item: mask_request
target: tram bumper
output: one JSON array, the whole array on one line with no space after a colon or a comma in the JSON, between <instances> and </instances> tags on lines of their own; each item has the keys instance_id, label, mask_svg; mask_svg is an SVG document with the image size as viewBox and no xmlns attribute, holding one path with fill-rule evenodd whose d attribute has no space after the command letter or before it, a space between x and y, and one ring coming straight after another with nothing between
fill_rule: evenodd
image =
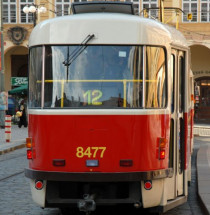
<instances>
[{"instance_id":1,"label":"tram bumper","mask_svg":"<svg viewBox=\"0 0 210 215\"><path fill-rule=\"evenodd\" d=\"M94 211L97 205L131 204L135 207L139 207L143 206L145 208L160 205L162 196L161 190L163 190L163 180L170 176L170 170L162 170L147 172L106 173L80 173L58 172L41 171L30 169L25 169L25 175L32 180L31 186L34 186L35 179L43 180L45 183L44 190L41 192L32 187L32 194L34 201L42 207L78 207L80 211ZM153 180L153 189L148 191L144 189L144 182L147 180ZM159 195L155 197L155 201L151 202L151 197L153 198L158 191ZM39 194L42 198L38 197ZM161 182L161 188L160 185L160 180Z\"/></svg>"}]
</instances>

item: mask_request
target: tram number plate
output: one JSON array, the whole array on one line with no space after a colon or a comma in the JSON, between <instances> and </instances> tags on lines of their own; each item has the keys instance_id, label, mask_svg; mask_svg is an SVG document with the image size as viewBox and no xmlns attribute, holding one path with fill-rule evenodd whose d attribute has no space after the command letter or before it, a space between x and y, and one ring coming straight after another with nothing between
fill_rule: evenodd
<instances>
[{"instance_id":1,"label":"tram number plate","mask_svg":"<svg viewBox=\"0 0 210 215\"><path fill-rule=\"evenodd\" d=\"M95 157L100 156L100 158L103 158L104 154L105 150L106 152L106 147L89 147L85 148L81 147L77 147L76 152L76 157L81 158L85 157L86 155L89 158L97 158Z\"/></svg>"}]
</instances>

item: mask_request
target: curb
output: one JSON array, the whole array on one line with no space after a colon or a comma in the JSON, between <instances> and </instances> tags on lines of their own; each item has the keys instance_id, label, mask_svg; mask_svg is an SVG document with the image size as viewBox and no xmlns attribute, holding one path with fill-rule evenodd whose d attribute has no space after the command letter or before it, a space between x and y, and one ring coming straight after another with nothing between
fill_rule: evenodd
<instances>
[{"instance_id":1,"label":"curb","mask_svg":"<svg viewBox=\"0 0 210 215\"><path fill-rule=\"evenodd\" d=\"M25 148L26 143L25 142L20 144L12 146L11 146L5 149L3 149L1 150L0 148L0 155L2 155L15 150L18 149Z\"/></svg>"},{"instance_id":2,"label":"curb","mask_svg":"<svg viewBox=\"0 0 210 215\"><path fill-rule=\"evenodd\" d=\"M195 136L210 136L210 127L208 126L204 126L194 125L193 132Z\"/></svg>"}]
</instances>

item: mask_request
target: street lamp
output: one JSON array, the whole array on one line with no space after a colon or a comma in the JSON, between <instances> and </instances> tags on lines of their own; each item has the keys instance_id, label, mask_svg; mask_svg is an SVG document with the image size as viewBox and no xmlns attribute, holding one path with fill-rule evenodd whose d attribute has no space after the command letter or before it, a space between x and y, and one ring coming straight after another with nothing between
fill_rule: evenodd
<instances>
[{"instance_id":1,"label":"street lamp","mask_svg":"<svg viewBox=\"0 0 210 215\"><path fill-rule=\"evenodd\" d=\"M23 12L26 14L32 13L33 17L33 21L35 27L36 25L37 13L44 13L48 10L46 8L42 6L42 7L39 8L38 5L33 4L29 6L27 5L23 8Z\"/></svg>"}]
</instances>

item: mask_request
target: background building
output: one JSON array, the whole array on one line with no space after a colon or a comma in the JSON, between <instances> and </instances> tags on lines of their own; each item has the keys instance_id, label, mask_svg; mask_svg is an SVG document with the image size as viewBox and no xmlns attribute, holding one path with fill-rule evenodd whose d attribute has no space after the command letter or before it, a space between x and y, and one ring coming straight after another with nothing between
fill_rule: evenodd
<instances>
[{"instance_id":1,"label":"background building","mask_svg":"<svg viewBox=\"0 0 210 215\"><path fill-rule=\"evenodd\" d=\"M210 0L130 0L134 3L135 11L139 16L148 16L148 18L160 19L160 16L163 22L178 28L184 34L188 41L191 51L191 57L192 63L191 67L195 78L196 100L196 110L195 119L200 121L205 120L210 120ZM59 16L68 15L70 10L71 4L73 0L3 0L3 22L4 44L5 85L5 90L8 91L27 82L28 54L27 44L31 31L36 24L43 20ZM22 9L26 6L31 6L34 5L36 9L33 14L30 12L26 14ZM75 0L78 2L81 0Z\"/></svg>"}]
</instances>

